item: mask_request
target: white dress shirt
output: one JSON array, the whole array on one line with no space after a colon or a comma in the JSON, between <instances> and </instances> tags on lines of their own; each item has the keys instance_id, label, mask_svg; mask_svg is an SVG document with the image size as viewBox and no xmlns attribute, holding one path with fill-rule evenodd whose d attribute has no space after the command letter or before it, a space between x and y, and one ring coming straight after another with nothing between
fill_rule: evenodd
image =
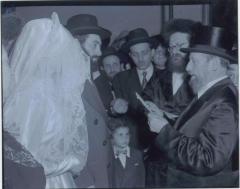
<instances>
[{"instance_id":1,"label":"white dress shirt","mask_svg":"<svg viewBox=\"0 0 240 189\"><path fill-rule=\"evenodd\" d=\"M146 72L147 73L146 76L147 81L149 81L151 78L153 74L154 68L153 70L153 65L151 64L147 69L143 70L137 69L138 76L140 81L141 86L142 85L143 79L143 72Z\"/></svg>"},{"instance_id":2,"label":"white dress shirt","mask_svg":"<svg viewBox=\"0 0 240 189\"><path fill-rule=\"evenodd\" d=\"M129 146L125 147L127 148L122 150L127 150L127 154L123 154L117 155L117 149L115 146L113 147L115 159L119 158L119 159L121 163L124 168L126 167L126 158L129 157L130 157L130 150Z\"/></svg>"},{"instance_id":3,"label":"white dress shirt","mask_svg":"<svg viewBox=\"0 0 240 189\"><path fill-rule=\"evenodd\" d=\"M201 88L198 92L197 95L198 95L198 99L210 88L218 82L228 77L229 76L224 76L222 77L221 77L210 82L206 85Z\"/></svg>"},{"instance_id":4,"label":"white dress shirt","mask_svg":"<svg viewBox=\"0 0 240 189\"><path fill-rule=\"evenodd\" d=\"M182 84L184 80L183 78L184 74L185 73L181 73L173 72L172 77L172 84L173 94L174 96Z\"/></svg>"}]
</instances>

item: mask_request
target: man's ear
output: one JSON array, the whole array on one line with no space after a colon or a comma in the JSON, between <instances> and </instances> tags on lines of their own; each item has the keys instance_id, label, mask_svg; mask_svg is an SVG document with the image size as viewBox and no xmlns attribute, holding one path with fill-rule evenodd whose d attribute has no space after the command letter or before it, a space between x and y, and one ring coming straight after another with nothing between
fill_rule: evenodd
<instances>
[{"instance_id":1,"label":"man's ear","mask_svg":"<svg viewBox=\"0 0 240 189\"><path fill-rule=\"evenodd\" d=\"M215 56L214 56L210 59L209 64L210 64L210 68L212 71L216 71L219 67L221 63L221 61L219 57Z\"/></svg>"}]
</instances>

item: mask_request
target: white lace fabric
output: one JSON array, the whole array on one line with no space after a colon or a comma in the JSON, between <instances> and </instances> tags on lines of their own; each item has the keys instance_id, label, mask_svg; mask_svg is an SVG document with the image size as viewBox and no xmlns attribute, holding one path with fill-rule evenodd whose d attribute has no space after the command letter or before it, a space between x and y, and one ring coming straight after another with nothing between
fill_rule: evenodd
<instances>
[{"instance_id":1,"label":"white lace fabric","mask_svg":"<svg viewBox=\"0 0 240 189\"><path fill-rule=\"evenodd\" d=\"M12 93L7 99L4 106L3 113L4 128L20 142L25 148L31 152L36 160L43 165L45 173L47 177L47 187L53 187L48 183L48 179L53 177L71 173L78 174L83 168L86 163L88 151L88 138L84 107L81 97L86 79L90 79L90 64L89 59L84 53L80 46L79 42L60 24L57 14L53 12L52 19L39 19L30 21L24 27L16 43L11 61L13 76L11 84ZM66 187L55 183L54 188Z\"/></svg>"}]
</instances>

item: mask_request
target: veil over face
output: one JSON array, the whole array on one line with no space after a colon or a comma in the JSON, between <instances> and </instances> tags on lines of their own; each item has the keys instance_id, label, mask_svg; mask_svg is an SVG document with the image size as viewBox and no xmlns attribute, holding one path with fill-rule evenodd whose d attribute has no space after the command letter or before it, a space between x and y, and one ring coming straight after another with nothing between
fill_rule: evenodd
<instances>
[{"instance_id":1,"label":"veil over face","mask_svg":"<svg viewBox=\"0 0 240 189\"><path fill-rule=\"evenodd\" d=\"M59 175L67 169L71 170L72 166L67 166L63 169L58 168L60 165L73 159L76 163L78 172L82 169L86 162L88 150L88 139L87 128L85 118L85 111L81 97L86 79L90 79L90 61L81 48L79 42L60 24L57 14L53 12L52 19L39 19L28 22L24 27L16 43L11 60L11 65L13 76L12 80L11 93L5 104L3 111L4 115L3 119L4 123L4 128L10 133L33 154L36 159L43 165L46 175Z\"/></svg>"}]
</instances>

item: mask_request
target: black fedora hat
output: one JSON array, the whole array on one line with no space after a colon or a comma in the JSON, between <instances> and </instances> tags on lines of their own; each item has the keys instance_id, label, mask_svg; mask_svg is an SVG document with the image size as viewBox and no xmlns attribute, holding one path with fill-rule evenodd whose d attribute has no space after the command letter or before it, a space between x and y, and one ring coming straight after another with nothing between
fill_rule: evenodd
<instances>
[{"instance_id":1,"label":"black fedora hat","mask_svg":"<svg viewBox=\"0 0 240 189\"><path fill-rule=\"evenodd\" d=\"M139 28L135 29L129 32L129 33L126 38L126 43L123 45L121 49L124 49L125 52L128 52L131 46L132 46L138 43L142 43L146 42L150 44L151 46L154 41L154 39L150 37L149 36L146 30L142 28Z\"/></svg>"},{"instance_id":2,"label":"black fedora hat","mask_svg":"<svg viewBox=\"0 0 240 189\"><path fill-rule=\"evenodd\" d=\"M105 49L104 49L101 57L102 61L105 57L112 55L114 55L117 56L120 60L120 55L118 51L114 48L110 46Z\"/></svg>"},{"instance_id":3,"label":"black fedora hat","mask_svg":"<svg viewBox=\"0 0 240 189\"><path fill-rule=\"evenodd\" d=\"M94 34L98 34L101 38L103 40L108 38L111 36L111 32L110 31L99 26L98 27L98 22L96 16L91 15L87 14L77 14L79 15L72 16L72 17L68 19L66 26L67 29L74 35Z\"/></svg>"},{"instance_id":4,"label":"black fedora hat","mask_svg":"<svg viewBox=\"0 0 240 189\"><path fill-rule=\"evenodd\" d=\"M218 27L205 26L201 25L203 26L197 28L196 34L192 42L192 44L190 48L182 48L181 51L186 52L197 52L215 55L229 60L232 61L237 61L237 59L233 56L230 53L231 50L233 45L234 39L230 32L227 32L224 28Z\"/></svg>"}]
</instances>

